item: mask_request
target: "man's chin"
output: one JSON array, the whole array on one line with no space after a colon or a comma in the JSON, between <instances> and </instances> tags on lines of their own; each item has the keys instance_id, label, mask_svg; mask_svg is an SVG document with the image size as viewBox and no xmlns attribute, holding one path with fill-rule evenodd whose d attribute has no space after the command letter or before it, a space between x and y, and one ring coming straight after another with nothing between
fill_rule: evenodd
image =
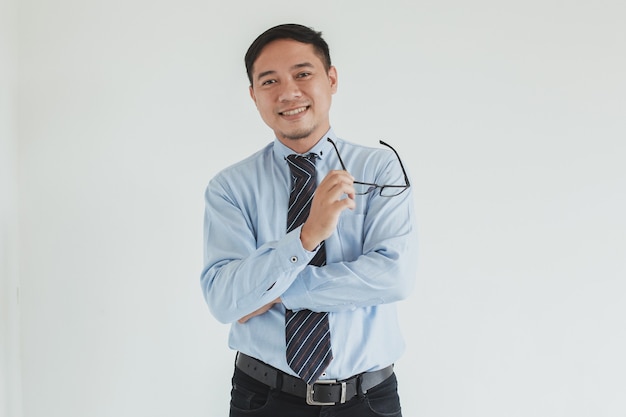
<instances>
[{"instance_id":1,"label":"man's chin","mask_svg":"<svg viewBox=\"0 0 626 417\"><path fill-rule=\"evenodd\" d=\"M291 140L301 140L309 138L313 133L315 129L310 129L308 130L304 130L287 132L283 132L282 136L286 139Z\"/></svg>"}]
</instances>

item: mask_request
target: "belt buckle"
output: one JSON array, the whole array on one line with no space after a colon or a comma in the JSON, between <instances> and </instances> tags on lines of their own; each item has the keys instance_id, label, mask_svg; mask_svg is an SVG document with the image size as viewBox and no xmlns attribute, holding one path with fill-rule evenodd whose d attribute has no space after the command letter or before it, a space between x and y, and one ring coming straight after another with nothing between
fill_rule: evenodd
<instances>
[{"instance_id":1,"label":"belt buckle","mask_svg":"<svg viewBox=\"0 0 626 417\"><path fill-rule=\"evenodd\" d=\"M342 382L338 383L337 380L319 380L311 385L307 384L306 393L306 403L309 405L326 406L331 405L342 404L346 402L346 382ZM341 388L341 394L339 402L319 402L314 400L314 389L315 385L333 385L335 384L340 384Z\"/></svg>"}]
</instances>

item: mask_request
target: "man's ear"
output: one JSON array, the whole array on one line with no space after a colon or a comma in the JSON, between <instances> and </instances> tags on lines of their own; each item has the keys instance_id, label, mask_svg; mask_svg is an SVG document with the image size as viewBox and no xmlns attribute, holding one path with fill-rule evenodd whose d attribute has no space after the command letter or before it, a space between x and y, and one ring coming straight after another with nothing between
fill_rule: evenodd
<instances>
[{"instance_id":1,"label":"man's ear","mask_svg":"<svg viewBox=\"0 0 626 417\"><path fill-rule=\"evenodd\" d=\"M338 83L338 77L336 68L337 67L331 66L328 71L328 77L330 82L331 92L333 94L337 93Z\"/></svg>"},{"instance_id":2,"label":"man's ear","mask_svg":"<svg viewBox=\"0 0 626 417\"><path fill-rule=\"evenodd\" d=\"M256 106L256 97L254 93L254 91L252 85L250 85L249 88L249 92L250 96L254 102Z\"/></svg>"}]
</instances>

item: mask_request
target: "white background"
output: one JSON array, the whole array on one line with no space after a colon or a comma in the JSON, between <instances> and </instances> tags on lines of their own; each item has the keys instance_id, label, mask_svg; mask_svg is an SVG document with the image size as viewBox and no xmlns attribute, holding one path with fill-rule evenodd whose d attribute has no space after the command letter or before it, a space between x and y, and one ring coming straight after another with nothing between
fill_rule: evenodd
<instances>
[{"instance_id":1,"label":"white background","mask_svg":"<svg viewBox=\"0 0 626 417\"><path fill-rule=\"evenodd\" d=\"M339 136L367 145L385 139L398 149L412 174L420 229L419 271L415 293L399 306L408 347L397 368L405 417L624 416L626 412L626 163L626 5L622 0L568 1L319 1L315 2L160 0L0 0L0 156L2 196L0 411L1 417L226 416L233 356L226 345L228 327L211 318L201 294L203 189L218 170L259 149L273 139L248 96L243 56L250 42L267 27L286 22L304 23L324 32L340 77L330 120Z\"/></svg>"}]
</instances>

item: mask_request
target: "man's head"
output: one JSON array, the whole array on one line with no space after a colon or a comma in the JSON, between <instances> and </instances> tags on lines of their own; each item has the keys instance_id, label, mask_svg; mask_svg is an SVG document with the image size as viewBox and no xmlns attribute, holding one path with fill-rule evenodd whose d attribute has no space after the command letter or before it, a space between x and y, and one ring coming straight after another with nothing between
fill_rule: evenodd
<instances>
[{"instance_id":1,"label":"man's head","mask_svg":"<svg viewBox=\"0 0 626 417\"><path fill-rule=\"evenodd\" d=\"M272 129L279 140L296 152L303 153L312 148L330 128L329 113L333 94L337 91L337 71L330 63L327 46L318 33L300 25L282 25L265 32L252 44L246 56L250 80L250 94L264 122Z\"/></svg>"},{"instance_id":2,"label":"man's head","mask_svg":"<svg viewBox=\"0 0 626 417\"><path fill-rule=\"evenodd\" d=\"M322 37L322 33L305 26L297 24L283 24L270 28L256 38L249 48L245 56L245 64L247 73L251 87L253 84L253 75L254 65L259 55L265 46L274 41L282 39L290 39L298 42L312 45L315 52L323 63L327 72L331 66L331 61L328 44Z\"/></svg>"}]
</instances>

